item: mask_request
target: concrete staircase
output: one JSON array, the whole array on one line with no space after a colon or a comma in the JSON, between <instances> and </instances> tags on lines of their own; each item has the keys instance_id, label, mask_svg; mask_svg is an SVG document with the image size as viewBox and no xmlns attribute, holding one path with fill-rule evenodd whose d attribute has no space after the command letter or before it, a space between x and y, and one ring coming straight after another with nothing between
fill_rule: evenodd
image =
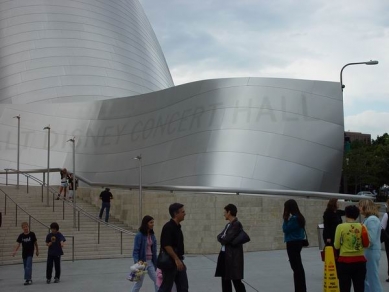
<instances>
[{"instance_id":1,"label":"concrete staircase","mask_svg":"<svg viewBox=\"0 0 389 292\"><path fill-rule=\"evenodd\" d=\"M73 228L73 205L58 199L54 201L54 213L53 210L52 200L50 200L50 206L46 207L46 193L44 193L44 202L42 202L41 187L29 187L29 194L26 193L26 186L21 186L18 190L15 186L1 187L0 188L12 198L20 207L16 209L16 205L9 199L5 202L5 195L0 191L0 211L3 215L2 226L0 229L0 265L22 263L21 254L21 247L15 257L11 255L18 236L22 231L21 227L21 223L25 221L30 223L30 230L36 233L40 253L39 257L34 256L34 262L39 262L46 261L47 255L47 248L45 242L45 238L49 231L47 226L56 221L60 227L60 232L64 235L67 240L65 244L63 260L71 260L74 252L74 259L90 259L105 258L128 257L132 256L133 242L134 236L109 228L104 222L98 223L80 213L80 230L78 230L78 215L76 212L76 228ZM77 197L77 205L96 218L98 218L99 209L92 205L83 201L81 197ZM133 228L126 226L121 222L111 216L109 223L121 228L134 232ZM25 214L20 208L24 208L32 217ZM35 220L39 220L44 226ZM73 247L73 237L74 239L74 250Z\"/></svg>"}]
</instances>

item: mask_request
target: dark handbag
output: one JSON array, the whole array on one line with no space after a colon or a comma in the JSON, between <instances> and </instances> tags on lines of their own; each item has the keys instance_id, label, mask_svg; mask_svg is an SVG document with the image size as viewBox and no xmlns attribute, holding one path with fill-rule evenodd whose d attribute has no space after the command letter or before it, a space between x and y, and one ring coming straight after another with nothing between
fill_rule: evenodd
<instances>
[{"instance_id":1,"label":"dark handbag","mask_svg":"<svg viewBox=\"0 0 389 292\"><path fill-rule=\"evenodd\" d=\"M302 240L302 246L304 247L308 247L309 245L308 237L306 231L304 227L305 239Z\"/></svg>"},{"instance_id":2,"label":"dark handbag","mask_svg":"<svg viewBox=\"0 0 389 292\"><path fill-rule=\"evenodd\" d=\"M389 240L389 235L386 231L386 230L381 228L380 241L381 243L385 242Z\"/></svg>"},{"instance_id":3,"label":"dark handbag","mask_svg":"<svg viewBox=\"0 0 389 292\"><path fill-rule=\"evenodd\" d=\"M234 246L247 243L248 242L251 240L248 234L242 229L241 230L237 236L235 237L231 243L232 246Z\"/></svg>"},{"instance_id":4,"label":"dark handbag","mask_svg":"<svg viewBox=\"0 0 389 292\"><path fill-rule=\"evenodd\" d=\"M160 252L157 259L157 268L162 269L160 270L173 269L175 266L175 264L172 259L170 255L165 251L161 248Z\"/></svg>"}]
</instances>

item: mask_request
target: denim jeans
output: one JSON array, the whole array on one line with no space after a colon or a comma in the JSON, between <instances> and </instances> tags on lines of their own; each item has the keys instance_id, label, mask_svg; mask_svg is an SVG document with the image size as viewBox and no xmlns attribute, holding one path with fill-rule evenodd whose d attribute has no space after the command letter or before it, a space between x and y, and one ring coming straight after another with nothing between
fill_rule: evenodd
<instances>
[{"instance_id":1,"label":"denim jeans","mask_svg":"<svg viewBox=\"0 0 389 292\"><path fill-rule=\"evenodd\" d=\"M159 291L158 290L158 288L156 285L156 269L153 264L151 260L147 260L147 265L146 270L150 278L153 282L154 284L155 292ZM145 277L145 273L140 279L140 281L136 282L131 291L132 292L139 292L141 287L142 287L143 281Z\"/></svg>"},{"instance_id":2,"label":"denim jeans","mask_svg":"<svg viewBox=\"0 0 389 292\"><path fill-rule=\"evenodd\" d=\"M105 208L106 211L105 220L105 222L108 222L110 209L110 202L102 202L102 206L100 211L99 218L101 219Z\"/></svg>"},{"instance_id":3,"label":"denim jeans","mask_svg":"<svg viewBox=\"0 0 389 292\"><path fill-rule=\"evenodd\" d=\"M24 279L27 280L31 280L32 278L32 256L28 256L30 257L23 258L24 272Z\"/></svg>"}]
</instances>

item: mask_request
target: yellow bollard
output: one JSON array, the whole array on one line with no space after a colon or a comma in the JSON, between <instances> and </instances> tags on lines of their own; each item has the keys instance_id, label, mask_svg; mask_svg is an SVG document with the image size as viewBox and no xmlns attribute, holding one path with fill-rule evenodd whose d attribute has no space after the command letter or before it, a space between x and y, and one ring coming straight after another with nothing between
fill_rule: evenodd
<instances>
[{"instance_id":1,"label":"yellow bollard","mask_svg":"<svg viewBox=\"0 0 389 292\"><path fill-rule=\"evenodd\" d=\"M324 273L324 282L323 291L326 292L340 292L339 287L339 280L338 280L336 267L334 254L333 247L331 246L326 246L325 249Z\"/></svg>"}]
</instances>

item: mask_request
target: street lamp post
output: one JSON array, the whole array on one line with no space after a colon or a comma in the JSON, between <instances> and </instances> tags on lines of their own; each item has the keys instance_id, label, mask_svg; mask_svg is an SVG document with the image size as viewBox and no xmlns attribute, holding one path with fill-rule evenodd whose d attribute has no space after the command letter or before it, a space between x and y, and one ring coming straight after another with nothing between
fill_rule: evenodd
<instances>
[{"instance_id":1,"label":"street lamp post","mask_svg":"<svg viewBox=\"0 0 389 292\"><path fill-rule=\"evenodd\" d=\"M18 118L18 130L17 147L17 188L19 188L19 180L20 162L20 113L19 115L12 118Z\"/></svg>"},{"instance_id":2,"label":"street lamp post","mask_svg":"<svg viewBox=\"0 0 389 292\"><path fill-rule=\"evenodd\" d=\"M142 158L141 154L133 158L134 159L139 161L139 219L139 227L142 221Z\"/></svg>"},{"instance_id":3,"label":"street lamp post","mask_svg":"<svg viewBox=\"0 0 389 292\"><path fill-rule=\"evenodd\" d=\"M76 228L76 177L75 158L75 137L72 137L74 138L68 140L67 142L72 142L73 144L73 172L72 177L73 189L73 228Z\"/></svg>"},{"instance_id":4,"label":"street lamp post","mask_svg":"<svg viewBox=\"0 0 389 292\"><path fill-rule=\"evenodd\" d=\"M47 206L49 206L49 183L50 165L50 132L51 130L50 125L45 127L44 126L43 130L48 130L48 148L47 169Z\"/></svg>"},{"instance_id":5,"label":"street lamp post","mask_svg":"<svg viewBox=\"0 0 389 292\"><path fill-rule=\"evenodd\" d=\"M370 65L377 65L379 62L375 60L371 60L366 62L361 62L349 63L343 66L340 72L340 79L341 89L343 93L343 87L344 89L345 85L343 85L342 76L343 71L345 68L346 67L350 65L357 65L361 64Z\"/></svg>"}]
</instances>

